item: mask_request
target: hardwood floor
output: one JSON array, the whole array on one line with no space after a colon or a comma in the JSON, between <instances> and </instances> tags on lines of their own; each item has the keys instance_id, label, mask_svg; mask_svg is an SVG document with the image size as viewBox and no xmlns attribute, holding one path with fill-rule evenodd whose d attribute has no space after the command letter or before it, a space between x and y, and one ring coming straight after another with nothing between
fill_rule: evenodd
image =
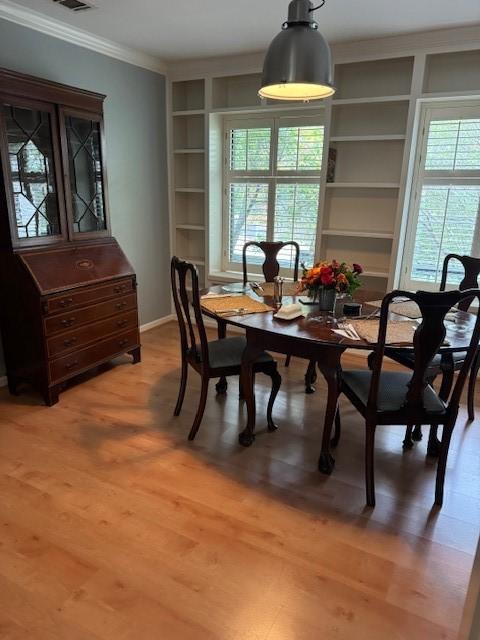
<instances>
[{"instance_id":1,"label":"hardwood floor","mask_svg":"<svg viewBox=\"0 0 480 640\"><path fill-rule=\"evenodd\" d=\"M215 640L427 640L456 638L480 523L479 422L466 426L466 410L460 414L449 460L444 508L432 511L435 467L425 460L426 441L402 454L403 429L379 427L376 451L377 508L366 510L363 477L363 432L361 420L349 404L342 402L343 437L336 455L336 470L329 479L316 472L324 404L321 381L314 396L303 394L304 361L294 359L289 370L280 365L283 381L274 412L280 430L268 434L263 416L269 392L268 379L258 376L258 437L253 447L245 450L237 445L237 435L246 413L233 380L227 397L216 397L213 383L203 423L194 444L186 441L198 400L199 378L191 371L184 409L179 419L172 416L179 377L177 327L173 322L142 335L144 362L132 367L124 357L115 366L63 393L59 405L46 409L36 395L24 393L16 399L1 390L0 463L0 638L4 640ZM356 365L360 359L346 355L345 364Z\"/></svg>"}]
</instances>

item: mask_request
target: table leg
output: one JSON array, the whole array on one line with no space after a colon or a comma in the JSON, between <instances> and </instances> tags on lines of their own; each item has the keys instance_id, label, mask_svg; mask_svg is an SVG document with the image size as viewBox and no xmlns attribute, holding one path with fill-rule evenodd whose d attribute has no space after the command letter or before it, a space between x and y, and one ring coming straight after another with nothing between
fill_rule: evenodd
<instances>
[{"instance_id":1,"label":"table leg","mask_svg":"<svg viewBox=\"0 0 480 640\"><path fill-rule=\"evenodd\" d=\"M216 390L219 395L222 395L226 393L228 388L228 383L226 377L222 376L216 384ZM224 320L217 319L217 323L218 339L226 339L227 324Z\"/></svg>"},{"instance_id":2,"label":"table leg","mask_svg":"<svg viewBox=\"0 0 480 640\"><path fill-rule=\"evenodd\" d=\"M261 346L256 345L253 337L247 330L247 345L242 356L242 360L240 382L247 409L247 424L245 428L239 435L239 443L247 448L254 442L255 436L256 406L255 407L254 372L253 367L256 360L262 352Z\"/></svg>"},{"instance_id":3,"label":"table leg","mask_svg":"<svg viewBox=\"0 0 480 640\"><path fill-rule=\"evenodd\" d=\"M335 461L330 452L331 435L333 426L338 408L338 400L340 388L340 362L343 351L339 349L325 349L321 359L318 360L317 364L327 383L328 392L321 451L318 463L318 467L321 472L328 475L332 473L334 467Z\"/></svg>"}]
</instances>

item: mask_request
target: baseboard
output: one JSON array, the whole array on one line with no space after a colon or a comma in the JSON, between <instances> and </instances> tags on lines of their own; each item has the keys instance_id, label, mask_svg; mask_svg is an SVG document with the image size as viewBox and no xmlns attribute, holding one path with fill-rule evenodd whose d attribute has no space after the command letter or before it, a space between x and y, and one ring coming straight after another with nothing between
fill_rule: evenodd
<instances>
[{"instance_id":1,"label":"baseboard","mask_svg":"<svg viewBox=\"0 0 480 640\"><path fill-rule=\"evenodd\" d=\"M176 317L173 313L166 316L147 323L140 326L140 333L142 333L153 329L157 327L172 321L176 319Z\"/></svg>"}]
</instances>

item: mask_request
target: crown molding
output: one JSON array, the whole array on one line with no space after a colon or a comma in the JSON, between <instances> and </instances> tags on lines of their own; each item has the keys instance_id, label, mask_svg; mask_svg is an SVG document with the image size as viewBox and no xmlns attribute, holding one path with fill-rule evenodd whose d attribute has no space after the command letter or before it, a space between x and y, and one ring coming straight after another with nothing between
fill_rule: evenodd
<instances>
[{"instance_id":1,"label":"crown molding","mask_svg":"<svg viewBox=\"0 0 480 640\"><path fill-rule=\"evenodd\" d=\"M430 53L442 51L459 51L480 48L480 24L466 26L408 33L371 39L336 43L331 43L331 49L334 63L347 63L353 61L397 57L421 52ZM167 69L169 77L174 80L186 78L201 77L208 75L233 75L245 73L257 73L262 70L265 51L262 52L174 61L169 63Z\"/></svg>"},{"instance_id":2,"label":"crown molding","mask_svg":"<svg viewBox=\"0 0 480 640\"><path fill-rule=\"evenodd\" d=\"M166 64L158 58L134 49L129 48L74 27L55 19L46 16L36 11L19 5L9 0L0 0L0 18L60 39L70 43L148 70L162 74L166 74Z\"/></svg>"}]
</instances>

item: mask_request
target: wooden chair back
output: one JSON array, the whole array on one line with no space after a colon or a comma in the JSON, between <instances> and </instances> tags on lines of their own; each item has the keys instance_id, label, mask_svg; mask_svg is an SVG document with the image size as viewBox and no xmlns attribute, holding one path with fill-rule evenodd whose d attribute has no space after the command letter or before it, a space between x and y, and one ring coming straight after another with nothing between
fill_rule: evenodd
<instances>
[{"instance_id":1,"label":"wooden chair back","mask_svg":"<svg viewBox=\"0 0 480 640\"><path fill-rule=\"evenodd\" d=\"M171 260L171 280L172 294L180 331L182 356L208 365L208 342L201 310L198 276L198 272L195 265L174 256ZM192 309L195 323L192 319Z\"/></svg>"},{"instance_id":2,"label":"wooden chair back","mask_svg":"<svg viewBox=\"0 0 480 640\"><path fill-rule=\"evenodd\" d=\"M425 412L424 401L424 391L427 385L427 371L433 359L442 345L446 336L445 317L454 305L460 305L467 300L480 302L480 288L461 291L426 292L424 291L412 292L397 290L386 295L382 303L380 316L378 340L374 353L371 384L367 408L367 412L373 414L378 411L377 399L384 354L390 303L397 297L407 298L417 303L422 315L421 322L415 331L413 340L414 360L412 376L404 407L405 415L405 424L418 424ZM466 356L448 401L448 409L457 412L462 391L478 347L480 336L480 314L474 326Z\"/></svg>"},{"instance_id":3,"label":"wooden chair back","mask_svg":"<svg viewBox=\"0 0 480 640\"><path fill-rule=\"evenodd\" d=\"M245 243L243 250L243 281L246 286L248 279L247 270L247 252L248 248L254 246L259 248L264 253L265 259L262 265L262 269L266 282L273 282L274 278L279 274L280 269L280 265L277 258L279 252L285 247L292 246L294 254L293 279L297 282L298 278L300 249L298 242L293 241L283 242L258 242L253 241Z\"/></svg>"},{"instance_id":4,"label":"wooden chair back","mask_svg":"<svg viewBox=\"0 0 480 640\"><path fill-rule=\"evenodd\" d=\"M452 254L445 256L443 264L441 281L440 286L440 291L444 291L446 288L450 262L453 260L460 262L463 268L464 275L458 287L462 291L466 289L473 289L479 287L478 280L480 273L480 258L476 258L466 255ZM459 308L463 311L467 311L472 301L467 299L459 303Z\"/></svg>"}]
</instances>

